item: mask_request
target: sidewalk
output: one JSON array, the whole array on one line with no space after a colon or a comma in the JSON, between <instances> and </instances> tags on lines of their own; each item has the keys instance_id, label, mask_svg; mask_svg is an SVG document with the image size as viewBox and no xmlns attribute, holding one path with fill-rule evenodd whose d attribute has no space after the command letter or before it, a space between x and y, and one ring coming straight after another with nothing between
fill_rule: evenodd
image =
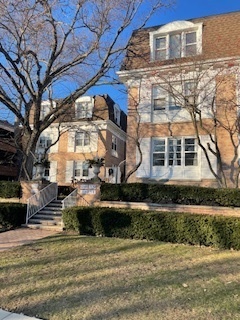
<instances>
[{"instance_id":1,"label":"sidewalk","mask_svg":"<svg viewBox=\"0 0 240 320\"><path fill-rule=\"evenodd\" d=\"M40 239L59 233L58 231L54 231L38 229L23 228L24 227L17 229L4 232L0 233L0 252L10 249L14 247L30 243L36 240ZM0 320L2 320L1 317Z\"/></svg>"},{"instance_id":2,"label":"sidewalk","mask_svg":"<svg viewBox=\"0 0 240 320\"><path fill-rule=\"evenodd\" d=\"M37 320L41 320L38 318L34 318L26 316L22 314L18 314L5 311L1 309L0 310L0 320L32 320L36 319Z\"/></svg>"},{"instance_id":3,"label":"sidewalk","mask_svg":"<svg viewBox=\"0 0 240 320\"><path fill-rule=\"evenodd\" d=\"M60 232L54 231L45 230L37 229L24 228L20 228L18 229L12 230L0 233L0 253L3 251L19 246L30 243L36 240L41 239L58 233ZM38 318L34 318L26 316L22 314L19 314L13 313L0 309L0 320L32 320L37 319L41 320Z\"/></svg>"}]
</instances>

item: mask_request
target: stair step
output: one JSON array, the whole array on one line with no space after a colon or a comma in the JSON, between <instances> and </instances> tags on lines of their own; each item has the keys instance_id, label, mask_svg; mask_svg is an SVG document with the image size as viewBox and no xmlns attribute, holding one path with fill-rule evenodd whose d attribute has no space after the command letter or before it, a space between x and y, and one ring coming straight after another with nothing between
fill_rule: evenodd
<instances>
[{"instance_id":1,"label":"stair step","mask_svg":"<svg viewBox=\"0 0 240 320\"><path fill-rule=\"evenodd\" d=\"M49 210L45 208L44 208L38 212L41 214L45 214L54 215L62 215L62 211L58 210Z\"/></svg>"},{"instance_id":2,"label":"stair step","mask_svg":"<svg viewBox=\"0 0 240 320\"><path fill-rule=\"evenodd\" d=\"M61 225L61 221L48 220L40 219L31 218L29 221L29 224L35 224L48 225L52 226L51 225L55 226L57 225Z\"/></svg>"},{"instance_id":3,"label":"stair step","mask_svg":"<svg viewBox=\"0 0 240 320\"><path fill-rule=\"evenodd\" d=\"M50 206L48 205L43 208L45 209L52 210L56 210L61 211L62 209L62 207Z\"/></svg>"},{"instance_id":4,"label":"stair step","mask_svg":"<svg viewBox=\"0 0 240 320\"><path fill-rule=\"evenodd\" d=\"M55 203L50 203L46 206L53 207L62 208L62 203L59 204Z\"/></svg>"},{"instance_id":5,"label":"stair step","mask_svg":"<svg viewBox=\"0 0 240 320\"><path fill-rule=\"evenodd\" d=\"M60 214L43 214L40 212L36 214L32 217L35 219L53 220L54 220L58 221L62 219L62 215Z\"/></svg>"},{"instance_id":6,"label":"stair step","mask_svg":"<svg viewBox=\"0 0 240 320\"><path fill-rule=\"evenodd\" d=\"M63 231L63 226L51 225L34 224L28 224L26 225L27 224L21 226L27 227L33 229L42 229L46 230L59 231Z\"/></svg>"}]
</instances>

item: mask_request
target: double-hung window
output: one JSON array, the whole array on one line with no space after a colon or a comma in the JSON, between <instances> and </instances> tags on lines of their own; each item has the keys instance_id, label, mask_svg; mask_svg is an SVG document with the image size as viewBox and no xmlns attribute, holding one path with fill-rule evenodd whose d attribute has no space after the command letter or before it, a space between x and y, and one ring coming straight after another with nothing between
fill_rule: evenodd
<instances>
[{"instance_id":1,"label":"double-hung window","mask_svg":"<svg viewBox=\"0 0 240 320\"><path fill-rule=\"evenodd\" d=\"M75 146L77 147L81 146L81 147L85 146L89 146L90 144L90 134L87 132L82 131L80 132L76 132L75 137Z\"/></svg>"},{"instance_id":2,"label":"double-hung window","mask_svg":"<svg viewBox=\"0 0 240 320\"><path fill-rule=\"evenodd\" d=\"M184 140L184 152L185 166L194 166L198 165L197 149L197 142L195 138L187 138L185 139Z\"/></svg>"},{"instance_id":3,"label":"double-hung window","mask_svg":"<svg viewBox=\"0 0 240 320\"><path fill-rule=\"evenodd\" d=\"M120 124L121 111L119 105L115 104L114 105L114 121L117 125L121 125Z\"/></svg>"},{"instance_id":4,"label":"double-hung window","mask_svg":"<svg viewBox=\"0 0 240 320\"><path fill-rule=\"evenodd\" d=\"M80 102L76 102L76 118L78 119L91 118L92 116L92 109L93 107L91 102L83 101L78 101Z\"/></svg>"},{"instance_id":5,"label":"double-hung window","mask_svg":"<svg viewBox=\"0 0 240 320\"><path fill-rule=\"evenodd\" d=\"M166 38L167 37L158 37L156 38L155 39L155 60L165 60L167 55Z\"/></svg>"},{"instance_id":6,"label":"double-hung window","mask_svg":"<svg viewBox=\"0 0 240 320\"><path fill-rule=\"evenodd\" d=\"M181 107L178 100L178 95L176 92L177 88L169 88L169 91L166 87L159 85L153 85L152 90L152 99L153 111L171 111L180 109Z\"/></svg>"},{"instance_id":7,"label":"double-hung window","mask_svg":"<svg viewBox=\"0 0 240 320\"><path fill-rule=\"evenodd\" d=\"M153 140L153 166L165 166L166 152L166 143L165 139L155 139L157 140Z\"/></svg>"},{"instance_id":8,"label":"double-hung window","mask_svg":"<svg viewBox=\"0 0 240 320\"><path fill-rule=\"evenodd\" d=\"M81 178L88 177L89 175L89 168L88 164L85 163L81 161L75 161L74 164L74 177L77 178Z\"/></svg>"},{"instance_id":9,"label":"double-hung window","mask_svg":"<svg viewBox=\"0 0 240 320\"><path fill-rule=\"evenodd\" d=\"M171 33L164 36L155 37L154 40L155 51L154 60L162 60L179 58L184 57L192 56L197 54L197 32L195 31L188 32L182 31L183 32Z\"/></svg>"},{"instance_id":10,"label":"double-hung window","mask_svg":"<svg viewBox=\"0 0 240 320\"><path fill-rule=\"evenodd\" d=\"M196 83L193 81L185 81L184 84L184 93L185 105L188 106L193 106L195 102L197 94L196 87Z\"/></svg>"},{"instance_id":11,"label":"double-hung window","mask_svg":"<svg viewBox=\"0 0 240 320\"><path fill-rule=\"evenodd\" d=\"M163 166L167 167L178 166L197 166L198 164L197 139L193 138L161 138L159 139L153 139L153 150L152 154L153 158L153 166Z\"/></svg>"},{"instance_id":12,"label":"double-hung window","mask_svg":"<svg viewBox=\"0 0 240 320\"><path fill-rule=\"evenodd\" d=\"M40 136L39 141L39 147L44 148L49 148L51 146L52 142L53 141L49 138L44 136Z\"/></svg>"}]
</instances>

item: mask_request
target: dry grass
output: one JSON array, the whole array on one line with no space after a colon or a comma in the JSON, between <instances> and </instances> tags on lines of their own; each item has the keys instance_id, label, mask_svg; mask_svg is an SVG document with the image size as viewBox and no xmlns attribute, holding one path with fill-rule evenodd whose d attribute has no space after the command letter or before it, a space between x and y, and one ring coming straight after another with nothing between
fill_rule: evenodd
<instances>
[{"instance_id":1,"label":"dry grass","mask_svg":"<svg viewBox=\"0 0 240 320\"><path fill-rule=\"evenodd\" d=\"M215 249L153 242L104 238L84 237L63 234L39 241L32 245L17 248L10 251L0 253L0 307L16 312L51 320L66 320L70 319L83 320L113 320L117 319L138 320L163 320L214 319L240 319L240 252L234 251L223 251Z\"/></svg>"}]
</instances>

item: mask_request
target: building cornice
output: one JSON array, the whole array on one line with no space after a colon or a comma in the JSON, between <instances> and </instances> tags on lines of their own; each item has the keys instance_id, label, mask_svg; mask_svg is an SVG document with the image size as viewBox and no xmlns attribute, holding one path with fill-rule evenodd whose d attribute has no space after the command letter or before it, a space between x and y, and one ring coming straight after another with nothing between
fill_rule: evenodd
<instances>
[{"instance_id":1,"label":"building cornice","mask_svg":"<svg viewBox=\"0 0 240 320\"><path fill-rule=\"evenodd\" d=\"M154 70L155 75L158 72L169 72L177 70L181 67L181 70L189 68L193 66L198 67L202 66L209 68L213 65L216 69L217 68L229 67L229 63L231 66L240 64L240 56L233 56L235 57L230 57L215 59L197 60L190 62L179 63L179 61L175 63L173 63L169 65L158 66L152 65L156 62L149 62L150 67L145 68L135 69L124 71L118 71L117 73L120 79L123 83L125 83L129 80L136 80L140 79L144 76L151 76Z\"/></svg>"}]
</instances>

